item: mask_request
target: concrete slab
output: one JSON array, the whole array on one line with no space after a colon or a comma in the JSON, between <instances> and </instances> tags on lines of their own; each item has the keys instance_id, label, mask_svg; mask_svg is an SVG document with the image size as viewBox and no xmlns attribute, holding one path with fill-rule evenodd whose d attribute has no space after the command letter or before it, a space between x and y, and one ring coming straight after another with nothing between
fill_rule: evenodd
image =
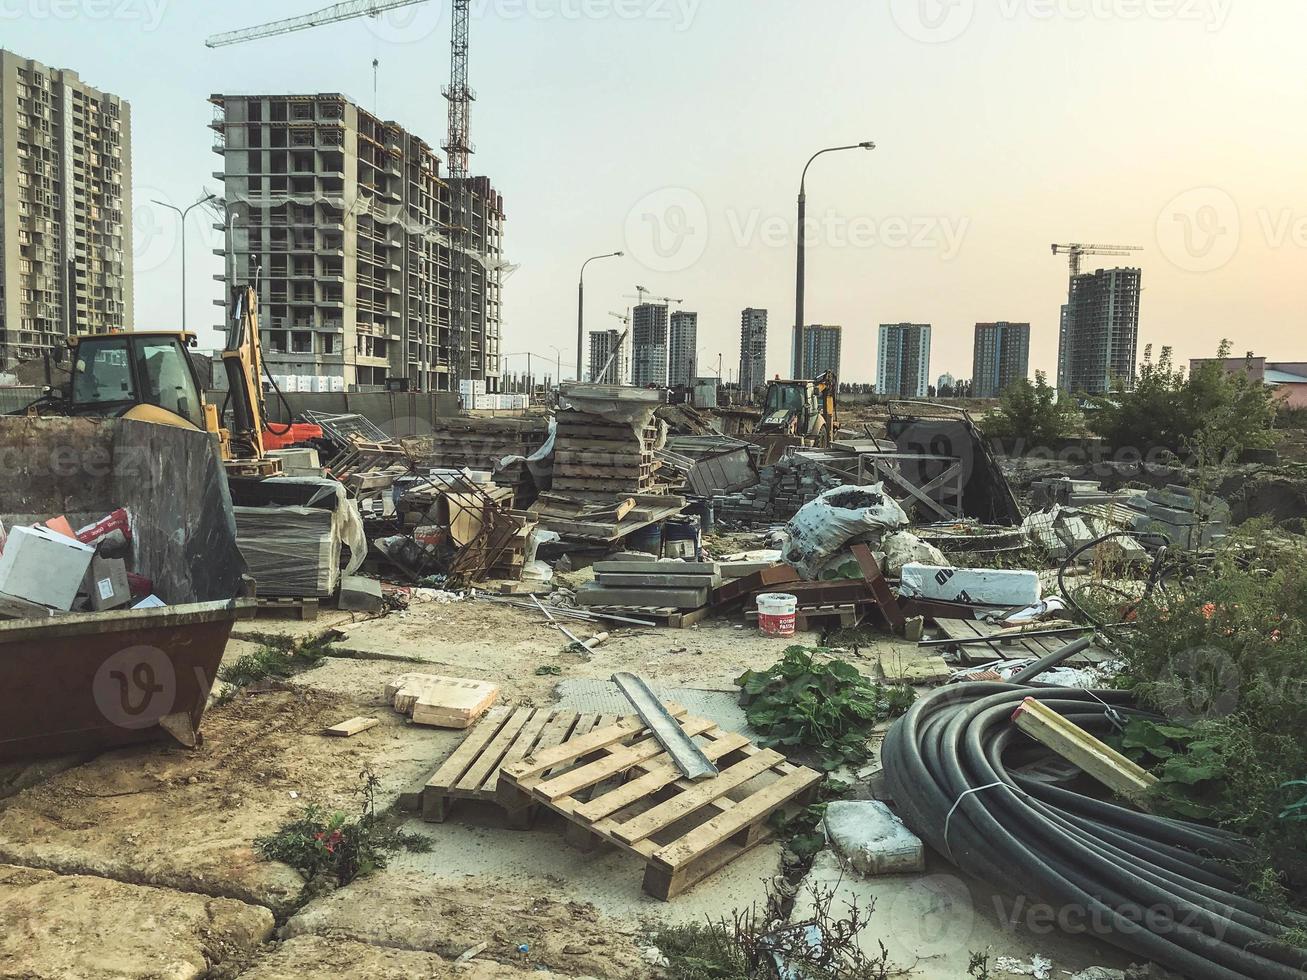
<instances>
[{"instance_id":1,"label":"concrete slab","mask_svg":"<svg viewBox=\"0 0 1307 980\"><path fill-rule=\"evenodd\" d=\"M823 820L823 827L827 840L840 857L861 874L869 876L900 873L916 873L925 871L924 845L883 802L875 801L851 801L839 800L828 804Z\"/></svg>"},{"instance_id":2,"label":"concrete slab","mask_svg":"<svg viewBox=\"0 0 1307 980\"><path fill-rule=\"evenodd\" d=\"M833 910L842 910L852 901L864 910L874 904L867 927L858 939L860 948L876 956L883 941L896 968L910 968L913 980L956 980L967 977L971 952L990 952L992 964L1000 956L1010 956L1028 963L1036 953L1054 961L1054 976L1098 966L1125 968L1130 959L1113 948L1090 937L1065 934L1041 914L1047 907L998 892L976 879L962 875L934 854L928 854L926 875L862 878L841 866L838 857L830 850L819 854L798 892L790 922L801 922L812 915L814 887L834 892ZM1006 980L1007 974L993 973L995 980Z\"/></svg>"},{"instance_id":3,"label":"concrete slab","mask_svg":"<svg viewBox=\"0 0 1307 980\"><path fill-rule=\"evenodd\" d=\"M588 583L576 591L576 603L581 606L632 606L669 607L679 609L697 609L707 604L709 591L708 587L696 588L605 587L595 583Z\"/></svg>"},{"instance_id":4,"label":"concrete slab","mask_svg":"<svg viewBox=\"0 0 1307 980\"><path fill-rule=\"evenodd\" d=\"M211 967L246 958L273 933L274 919L270 910L236 901L137 885L96 877L58 873L0 864L0 975L35 980L62 980L71 976L84 980L189 980L210 975Z\"/></svg>"},{"instance_id":5,"label":"concrete slab","mask_svg":"<svg viewBox=\"0 0 1307 980\"><path fill-rule=\"evenodd\" d=\"M383 607L381 582L361 576L342 576L338 600L339 608L343 611L371 613L379 613Z\"/></svg>"}]
</instances>

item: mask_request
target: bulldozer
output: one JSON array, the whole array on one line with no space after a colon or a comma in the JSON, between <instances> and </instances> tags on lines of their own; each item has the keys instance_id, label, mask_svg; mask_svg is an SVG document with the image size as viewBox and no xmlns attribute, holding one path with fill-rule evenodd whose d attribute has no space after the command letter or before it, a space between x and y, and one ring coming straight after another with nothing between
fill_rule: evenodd
<instances>
[{"instance_id":1,"label":"bulldozer","mask_svg":"<svg viewBox=\"0 0 1307 980\"><path fill-rule=\"evenodd\" d=\"M264 439L266 412L259 377L263 368L257 314L257 293L252 285L234 288L222 360L230 388L224 410L207 402L188 349L196 345L196 335L182 331L122 331L72 336L67 342L71 362L69 383L51 390L27 409L25 414L129 419L207 432L218 437L222 462L230 475L263 477L281 474L281 461L266 454ZM231 427L221 425L228 406L231 416ZM57 348L55 360L61 363L63 351Z\"/></svg>"},{"instance_id":2,"label":"bulldozer","mask_svg":"<svg viewBox=\"0 0 1307 980\"><path fill-rule=\"evenodd\" d=\"M780 458L790 446L826 448L830 446L837 428L837 379L831 371L813 380L783 380L778 378L768 382L761 417L755 428L753 441L764 447L763 463L768 464Z\"/></svg>"}]
</instances>

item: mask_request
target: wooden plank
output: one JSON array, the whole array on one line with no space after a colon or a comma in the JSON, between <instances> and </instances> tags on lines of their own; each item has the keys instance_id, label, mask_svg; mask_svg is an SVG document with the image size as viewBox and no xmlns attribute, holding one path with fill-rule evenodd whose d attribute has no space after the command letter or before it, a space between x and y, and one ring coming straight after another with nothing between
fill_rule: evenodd
<instances>
[{"instance_id":1,"label":"wooden plank","mask_svg":"<svg viewBox=\"0 0 1307 980\"><path fill-rule=\"evenodd\" d=\"M852 547L851 552L858 563L865 581L887 621L896 634L903 635L906 618L886 580L878 562L867 544L859 543Z\"/></svg>"},{"instance_id":2,"label":"wooden plank","mask_svg":"<svg viewBox=\"0 0 1307 980\"><path fill-rule=\"evenodd\" d=\"M460 779L467 769L475 760L484 746L492 740L502 727L510 712L508 708L497 708L488 713L455 750L427 782L427 787L435 789L451 787Z\"/></svg>"},{"instance_id":3,"label":"wooden plank","mask_svg":"<svg viewBox=\"0 0 1307 980\"><path fill-rule=\"evenodd\" d=\"M591 823L602 820L678 781L682 778L679 770L669 761L661 761L655 757L647 772L612 791L596 797L573 811L576 817ZM748 739L737 733L725 733L702 748L710 760L716 761L729 754L749 745Z\"/></svg>"},{"instance_id":4,"label":"wooden plank","mask_svg":"<svg viewBox=\"0 0 1307 980\"><path fill-rule=\"evenodd\" d=\"M1014 714L1013 720L1018 728L1121 796L1131 800L1142 807L1149 792L1158 782L1157 778L1091 734L1034 698L1027 697Z\"/></svg>"},{"instance_id":5,"label":"wooden plank","mask_svg":"<svg viewBox=\"0 0 1307 980\"><path fill-rule=\"evenodd\" d=\"M324 729L323 734L329 736L347 738L380 725L379 718L358 716Z\"/></svg>"},{"instance_id":6,"label":"wooden plank","mask_svg":"<svg viewBox=\"0 0 1307 980\"><path fill-rule=\"evenodd\" d=\"M465 775L456 783L454 788L467 792L472 792L478 789L492 770L496 768L503 755L511 745L524 725L528 722L534 710L530 708L518 708L511 714L495 737L486 747Z\"/></svg>"},{"instance_id":7,"label":"wooden plank","mask_svg":"<svg viewBox=\"0 0 1307 980\"><path fill-rule=\"evenodd\" d=\"M672 870L686 863L759 820L816 784L822 777L820 773L804 769L788 775L739 802L736 806L701 825L654 854L655 863Z\"/></svg>"},{"instance_id":8,"label":"wooden plank","mask_svg":"<svg viewBox=\"0 0 1307 980\"><path fill-rule=\"evenodd\" d=\"M627 738L641 730L644 724L637 718L628 718L614 724L583 734L555 747L532 752L523 762L504 770L516 781L524 781L564 763L570 762ZM668 705L674 716L681 717L686 714L686 709L678 705Z\"/></svg>"},{"instance_id":9,"label":"wooden plank","mask_svg":"<svg viewBox=\"0 0 1307 980\"><path fill-rule=\"evenodd\" d=\"M611 749L606 757L568 771L561 775L532 787L533 793L551 802L561 797L595 785L665 753L660 743L654 738L647 738L632 745ZM682 722L682 730L692 737L716 726L711 722L700 719L688 719Z\"/></svg>"},{"instance_id":10,"label":"wooden plank","mask_svg":"<svg viewBox=\"0 0 1307 980\"><path fill-rule=\"evenodd\" d=\"M701 807L756 777L778 762L784 761L783 757L771 750L765 750L721 772L717 777L697 784L692 788L613 828L612 835L617 839L628 844L640 841L690 815Z\"/></svg>"},{"instance_id":11,"label":"wooden plank","mask_svg":"<svg viewBox=\"0 0 1307 980\"><path fill-rule=\"evenodd\" d=\"M503 767L514 764L526 756L531 749L539 740L551 717L551 712L547 709L535 710L531 718L521 729L511 745L505 752L499 765L486 776L481 788L493 796L498 781L499 772Z\"/></svg>"}]
</instances>

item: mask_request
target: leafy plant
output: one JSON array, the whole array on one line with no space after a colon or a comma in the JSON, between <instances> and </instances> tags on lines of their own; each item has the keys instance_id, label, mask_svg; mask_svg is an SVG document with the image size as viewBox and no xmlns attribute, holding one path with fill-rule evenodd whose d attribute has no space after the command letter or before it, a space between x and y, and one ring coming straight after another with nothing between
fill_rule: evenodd
<instances>
[{"instance_id":1,"label":"leafy plant","mask_svg":"<svg viewBox=\"0 0 1307 980\"><path fill-rule=\"evenodd\" d=\"M968 968L968 976L978 980L993 980L989 968L989 953L985 951L970 951L970 958Z\"/></svg>"},{"instance_id":2,"label":"leafy plant","mask_svg":"<svg viewBox=\"0 0 1307 980\"><path fill-rule=\"evenodd\" d=\"M323 878L329 878L341 886L386 866L390 855L402 849L419 852L431 850L430 839L422 835L403 832L388 825L375 809L375 794L380 780L366 768L360 775L361 810L355 817L340 811L328 812L316 804L305 806L298 816L284 825L275 834L255 839L254 846L266 860L284 862L299 871L310 884Z\"/></svg>"},{"instance_id":3,"label":"leafy plant","mask_svg":"<svg viewBox=\"0 0 1307 980\"><path fill-rule=\"evenodd\" d=\"M748 671L737 680L749 701L746 713L750 726L762 735L760 743L766 747L813 750L821 767L828 770L867 758L867 741L875 723L902 713L912 704L916 694L909 688L892 688L873 683L849 663L839 660L819 662L813 654L820 652L795 645L785 651L782 660L764 672Z\"/></svg>"},{"instance_id":4,"label":"leafy plant","mask_svg":"<svg viewBox=\"0 0 1307 980\"><path fill-rule=\"evenodd\" d=\"M1036 372L1034 383L1024 377L1000 393L999 407L985 418L984 428L987 435L1003 438L1017 438L1025 440L1033 446L1046 446L1074 435L1082 423L1080 413L1071 399L1064 398L1059 401L1057 390L1049 384L1045 372Z\"/></svg>"}]
</instances>

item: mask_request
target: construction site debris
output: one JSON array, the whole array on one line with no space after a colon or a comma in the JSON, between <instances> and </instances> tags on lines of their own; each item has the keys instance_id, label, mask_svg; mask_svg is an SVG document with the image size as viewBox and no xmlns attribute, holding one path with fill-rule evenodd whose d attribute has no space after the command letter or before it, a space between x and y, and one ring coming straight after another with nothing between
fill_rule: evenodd
<instances>
[{"instance_id":1,"label":"construction site debris","mask_svg":"<svg viewBox=\"0 0 1307 980\"><path fill-rule=\"evenodd\" d=\"M944 553L938 548L909 531L900 531L884 536L878 546L885 556L884 569L886 575L892 578L898 578L904 565L914 563L933 565L946 565L948 561Z\"/></svg>"},{"instance_id":2,"label":"construction site debris","mask_svg":"<svg viewBox=\"0 0 1307 980\"><path fill-rule=\"evenodd\" d=\"M1031 605L1040 599L1042 586L1038 572L1015 569L985 569L957 568L910 563L902 568L900 579L899 594L906 597L972 604L1014 607Z\"/></svg>"},{"instance_id":3,"label":"construction site debris","mask_svg":"<svg viewBox=\"0 0 1307 980\"><path fill-rule=\"evenodd\" d=\"M341 738L348 738L380 725L380 719L372 717L357 716L323 729L323 735Z\"/></svg>"},{"instance_id":4,"label":"construction site debris","mask_svg":"<svg viewBox=\"0 0 1307 980\"><path fill-rule=\"evenodd\" d=\"M16 526L11 529L0 557L0 593L15 599L61 611L70 611L85 580L96 550L71 536L42 526L34 527Z\"/></svg>"},{"instance_id":5,"label":"construction site debris","mask_svg":"<svg viewBox=\"0 0 1307 980\"><path fill-rule=\"evenodd\" d=\"M822 824L827 841L848 866L866 876L920 872L925 870L924 845L883 802L871 800L836 800L827 804Z\"/></svg>"},{"instance_id":6,"label":"construction site debris","mask_svg":"<svg viewBox=\"0 0 1307 980\"><path fill-rule=\"evenodd\" d=\"M881 483L867 487L841 486L824 492L803 507L786 526L788 542L783 550L784 560L797 569L805 579L816 579L830 560L851 543L872 541L879 542L887 531L893 531L907 524L907 516L897 502L887 495Z\"/></svg>"},{"instance_id":7,"label":"construction site debris","mask_svg":"<svg viewBox=\"0 0 1307 980\"><path fill-rule=\"evenodd\" d=\"M489 682L418 673L407 673L396 678L385 686L385 698L398 713L410 717L415 724L446 728L463 729L469 727L488 710L499 694L499 686Z\"/></svg>"},{"instance_id":8,"label":"construction site debris","mask_svg":"<svg viewBox=\"0 0 1307 980\"><path fill-rule=\"evenodd\" d=\"M694 783L716 777L719 773L717 766L710 761L696 742L682 729L673 716L640 676L628 672L616 672L610 678L635 709L637 714L670 759L685 777Z\"/></svg>"},{"instance_id":9,"label":"construction site debris","mask_svg":"<svg viewBox=\"0 0 1307 980\"><path fill-rule=\"evenodd\" d=\"M373 613L380 612L383 607L382 587L379 581L360 576L343 576L340 583L337 607L343 611L351 611Z\"/></svg>"},{"instance_id":10,"label":"construction site debris","mask_svg":"<svg viewBox=\"0 0 1307 980\"><path fill-rule=\"evenodd\" d=\"M800 508L823 492L844 485L844 480L828 471L818 463L801 455L785 456L760 470L756 485L734 493L720 495L713 497L713 507L718 519L747 525L784 523L794 516Z\"/></svg>"}]
</instances>

